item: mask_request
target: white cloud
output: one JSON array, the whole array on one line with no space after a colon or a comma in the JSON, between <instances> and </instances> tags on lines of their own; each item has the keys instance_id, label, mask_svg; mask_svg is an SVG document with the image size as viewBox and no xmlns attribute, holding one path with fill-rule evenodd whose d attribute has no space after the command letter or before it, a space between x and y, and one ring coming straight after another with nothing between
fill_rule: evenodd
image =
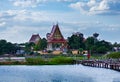
<instances>
[{"instance_id":1,"label":"white cloud","mask_svg":"<svg viewBox=\"0 0 120 82\"><path fill-rule=\"evenodd\" d=\"M113 32L120 31L120 25L118 24L119 25L114 24L108 25L105 24L103 28L100 30L105 31Z\"/></svg>"},{"instance_id":2,"label":"white cloud","mask_svg":"<svg viewBox=\"0 0 120 82\"><path fill-rule=\"evenodd\" d=\"M17 41L17 43L28 42L32 34L37 33L39 33L42 39L44 35L45 36L47 31L49 31L49 29L45 27L45 28L36 27L32 27L18 26L14 26L12 27L7 27L7 29L1 32L0 33L1 37L0 35L0 39L7 39L8 41L16 43Z\"/></svg>"},{"instance_id":3,"label":"white cloud","mask_svg":"<svg viewBox=\"0 0 120 82\"><path fill-rule=\"evenodd\" d=\"M6 22L0 22L0 27L2 27L6 25Z\"/></svg>"},{"instance_id":4,"label":"white cloud","mask_svg":"<svg viewBox=\"0 0 120 82\"><path fill-rule=\"evenodd\" d=\"M22 22L26 21L30 21L29 20L40 22L41 21L51 21L52 22L57 20L56 15L56 14L46 12L42 11L34 11L36 12L32 11L30 11L23 9L25 10L9 10L1 12L0 13L0 18L2 19L3 18L7 20L12 19L10 20L17 21L24 21Z\"/></svg>"},{"instance_id":5,"label":"white cloud","mask_svg":"<svg viewBox=\"0 0 120 82\"><path fill-rule=\"evenodd\" d=\"M118 26L112 25L105 25L103 24L99 21L89 21L91 20L86 21L82 19L72 12L73 13L60 13L45 11L31 11L23 9L24 10L9 10L0 12L0 25L3 27L5 27L5 29L2 28L1 32L0 30L0 39L5 39L12 42L27 42L33 33L39 33L41 37L45 37L46 33L51 31L52 26L53 22L57 22L58 21L63 35L67 38L68 37L74 32L78 31L83 33L84 32L88 33L92 32L107 31L117 31L114 29L119 29ZM81 7L86 7L84 6L89 5L88 8L91 7L92 7L98 2L93 1L89 2L91 3L85 4L83 2L79 3L78 1L78 5L80 4L84 4L79 6ZM87 12L84 10L83 10L83 11ZM76 7L77 9L77 6ZM2 20L3 19L5 20ZM94 31L91 31L92 30Z\"/></svg>"},{"instance_id":6,"label":"white cloud","mask_svg":"<svg viewBox=\"0 0 120 82\"><path fill-rule=\"evenodd\" d=\"M95 0L91 0L87 2L80 1L75 3L71 3L69 6L72 8L79 10L80 10L80 12L84 14L84 13L87 14L120 14L120 0L101 0L99 1Z\"/></svg>"},{"instance_id":7,"label":"white cloud","mask_svg":"<svg viewBox=\"0 0 120 82\"><path fill-rule=\"evenodd\" d=\"M13 1L12 1L14 6L27 7L35 7L39 5L40 5L41 2L44 2L48 0L15 0Z\"/></svg>"},{"instance_id":8,"label":"white cloud","mask_svg":"<svg viewBox=\"0 0 120 82\"><path fill-rule=\"evenodd\" d=\"M45 2L46 2L50 1L48 2L52 1L63 2L72 2L76 0L11 0L9 1L13 2L14 7L15 6L22 7L26 8L24 7L36 7L40 5Z\"/></svg>"},{"instance_id":9,"label":"white cloud","mask_svg":"<svg viewBox=\"0 0 120 82\"><path fill-rule=\"evenodd\" d=\"M59 2L72 2L76 0L74 0L56 0Z\"/></svg>"}]
</instances>

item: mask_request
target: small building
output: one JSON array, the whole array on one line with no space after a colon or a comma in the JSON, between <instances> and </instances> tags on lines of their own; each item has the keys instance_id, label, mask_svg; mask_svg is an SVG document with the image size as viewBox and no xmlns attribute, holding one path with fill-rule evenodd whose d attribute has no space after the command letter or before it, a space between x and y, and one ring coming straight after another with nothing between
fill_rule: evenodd
<instances>
[{"instance_id":1,"label":"small building","mask_svg":"<svg viewBox=\"0 0 120 82\"><path fill-rule=\"evenodd\" d=\"M79 51L77 50L72 50L72 54L74 55L78 55L79 53Z\"/></svg>"},{"instance_id":2,"label":"small building","mask_svg":"<svg viewBox=\"0 0 120 82\"><path fill-rule=\"evenodd\" d=\"M64 38L59 28L59 26L57 23L55 26L54 24L51 32L52 33L47 33L46 38L47 36L47 41L48 45L47 46L47 50L49 50L56 51L54 50L60 51L58 50L62 51L66 51L67 47L67 42Z\"/></svg>"},{"instance_id":3,"label":"small building","mask_svg":"<svg viewBox=\"0 0 120 82\"><path fill-rule=\"evenodd\" d=\"M29 42L34 42L32 43L38 44L39 40L41 39L39 35L40 34L33 34L30 39Z\"/></svg>"}]
</instances>

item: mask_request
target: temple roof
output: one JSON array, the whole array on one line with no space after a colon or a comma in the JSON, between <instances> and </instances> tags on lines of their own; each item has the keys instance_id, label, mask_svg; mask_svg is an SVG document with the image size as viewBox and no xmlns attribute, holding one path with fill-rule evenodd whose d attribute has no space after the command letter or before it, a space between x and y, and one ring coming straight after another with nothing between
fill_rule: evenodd
<instances>
[{"instance_id":1,"label":"temple roof","mask_svg":"<svg viewBox=\"0 0 120 82\"><path fill-rule=\"evenodd\" d=\"M58 24L54 25L53 26L53 27L51 31L51 33L47 33L47 41L49 42L58 43L62 43L66 42L66 41L61 33L60 29L59 28Z\"/></svg>"},{"instance_id":2,"label":"temple roof","mask_svg":"<svg viewBox=\"0 0 120 82\"><path fill-rule=\"evenodd\" d=\"M39 35L40 34L33 34L29 41L29 42L33 42L33 43L37 44L40 39L41 39Z\"/></svg>"}]
</instances>

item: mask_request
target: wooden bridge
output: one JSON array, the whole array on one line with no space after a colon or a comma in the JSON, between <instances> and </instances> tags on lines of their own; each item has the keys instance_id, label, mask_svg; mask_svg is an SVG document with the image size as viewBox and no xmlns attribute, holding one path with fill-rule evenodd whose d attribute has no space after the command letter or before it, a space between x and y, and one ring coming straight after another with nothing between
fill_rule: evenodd
<instances>
[{"instance_id":1,"label":"wooden bridge","mask_svg":"<svg viewBox=\"0 0 120 82\"><path fill-rule=\"evenodd\" d=\"M85 66L88 66L101 68L112 69L113 70L120 71L120 61L116 60L118 61L108 60L84 60L80 61L76 61L77 64L81 64Z\"/></svg>"}]
</instances>

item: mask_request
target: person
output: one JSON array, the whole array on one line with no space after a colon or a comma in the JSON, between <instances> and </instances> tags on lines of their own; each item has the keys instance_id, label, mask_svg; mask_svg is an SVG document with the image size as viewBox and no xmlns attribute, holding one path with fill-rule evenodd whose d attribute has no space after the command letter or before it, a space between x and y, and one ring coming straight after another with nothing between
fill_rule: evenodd
<instances>
[{"instance_id":1,"label":"person","mask_svg":"<svg viewBox=\"0 0 120 82\"><path fill-rule=\"evenodd\" d=\"M90 58L90 53L88 53L87 55L88 61Z\"/></svg>"}]
</instances>

